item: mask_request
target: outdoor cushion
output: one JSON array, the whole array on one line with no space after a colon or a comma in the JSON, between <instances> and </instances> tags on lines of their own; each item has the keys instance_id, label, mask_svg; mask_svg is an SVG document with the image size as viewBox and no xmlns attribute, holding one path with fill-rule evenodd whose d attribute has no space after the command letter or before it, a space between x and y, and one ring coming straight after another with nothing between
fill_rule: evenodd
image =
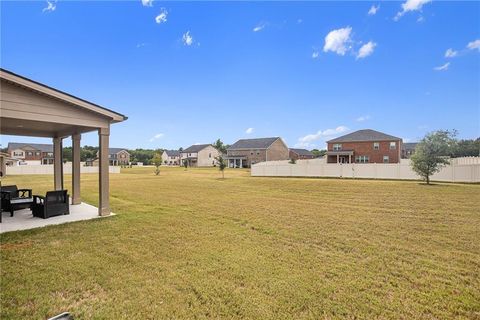
<instances>
[{"instance_id":1,"label":"outdoor cushion","mask_svg":"<svg viewBox=\"0 0 480 320\"><path fill-rule=\"evenodd\" d=\"M12 204L16 204L25 203L33 202L33 197L28 197L30 198L15 198L10 200L11 205Z\"/></svg>"}]
</instances>

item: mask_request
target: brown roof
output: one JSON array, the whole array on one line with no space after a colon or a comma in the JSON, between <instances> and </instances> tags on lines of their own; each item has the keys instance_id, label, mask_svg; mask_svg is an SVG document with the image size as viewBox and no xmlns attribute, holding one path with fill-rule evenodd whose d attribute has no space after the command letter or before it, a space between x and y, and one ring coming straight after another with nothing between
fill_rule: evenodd
<instances>
[{"instance_id":1,"label":"brown roof","mask_svg":"<svg viewBox=\"0 0 480 320\"><path fill-rule=\"evenodd\" d=\"M372 141L372 142L379 141L391 141L402 140L400 138L370 129L362 129L364 130L359 130L343 136L327 141L327 143L351 142L355 142Z\"/></svg>"}]
</instances>

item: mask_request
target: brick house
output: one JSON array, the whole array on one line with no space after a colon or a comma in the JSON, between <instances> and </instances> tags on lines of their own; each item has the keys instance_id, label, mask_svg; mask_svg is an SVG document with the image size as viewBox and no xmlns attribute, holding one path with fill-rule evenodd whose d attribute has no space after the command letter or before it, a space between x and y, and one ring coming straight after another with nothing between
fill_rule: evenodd
<instances>
[{"instance_id":1,"label":"brick house","mask_svg":"<svg viewBox=\"0 0 480 320\"><path fill-rule=\"evenodd\" d=\"M251 165L259 162L281 160L289 160L289 151L288 147L280 137L272 137L270 138L242 139L237 141L227 149L227 155L228 167L233 168L240 168L251 167Z\"/></svg>"},{"instance_id":2,"label":"brick house","mask_svg":"<svg viewBox=\"0 0 480 320\"><path fill-rule=\"evenodd\" d=\"M180 152L180 163L182 166L184 161L187 161L188 166L193 167L208 167L215 166L216 162L215 158L220 154L217 149L210 144L200 144L198 145L193 145L187 148Z\"/></svg>"},{"instance_id":3,"label":"brick house","mask_svg":"<svg viewBox=\"0 0 480 320\"><path fill-rule=\"evenodd\" d=\"M399 163L401 158L402 144L402 139L397 137L373 130L369 129L364 129L327 141L328 147L326 155L327 157L327 163Z\"/></svg>"},{"instance_id":4,"label":"brick house","mask_svg":"<svg viewBox=\"0 0 480 320\"><path fill-rule=\"evenodd\" d=\"M165 165L172 165L176 166L180 165L180 151L176 150L164 150L164 151L162 154L162 160Z\"/></svg>"},{"instance_id":5,"label":"brick house","mask_svg":"<svg viewBox=\"0 0 480 320\"><path fill-rule=\"evenodd\" d=\"M110 166L116 166L129 165L130 161L130 153L124 148L109 148L109 153L108 157ZM97 154L97 159L94 160L93 163L94 166L98 166L98 151Z\"/></svg>"},{"instance_id":6,"label":"brick house","mask_svg":"<svg viewBox=\"0 0 480 320\"><path fill-rule=\"evenodd\" d=\"M311 159L315 158L314 154L311 151L304 149L291 148L290 150L289 148L289 158L292 159L296 160L303 159Z\"/></svg>"},{"instance_id":7,"label":"brick house","mask_svg":"<svg viewBox=\"0 0 480 320\"><path fill-rule=\"evenodd\" d=\"M8 143L7 151L11 158L19 160L19 164L42 165L53 164L54 159L53 152L53 144L47 144L25 143Z\"/></svg>"}]
</instances>

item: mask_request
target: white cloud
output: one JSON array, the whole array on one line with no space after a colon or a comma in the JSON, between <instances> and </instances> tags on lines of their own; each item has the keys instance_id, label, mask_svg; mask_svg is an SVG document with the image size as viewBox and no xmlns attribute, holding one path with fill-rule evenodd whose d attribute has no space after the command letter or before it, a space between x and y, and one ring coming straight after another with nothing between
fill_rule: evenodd
<instances>
[{"instance_id":1,"label":"white cloud","mask_svg":"<svg viewBox=\"0 0 480 320\"><path fill-rule=\"evenodd\" d=\"M55 11L56 7L56 1L47 1L49 0L45 1L47 2L47 7L43 8L42 12L50 12Z\"/></svg>"},{"instance_id":2,"label":"white cloud","mask_svg":"<svg viewBox=\"0 0 480 320\"><path fill-rule=\"evenodd\" d=\"M155 20L157 24L166 23L167 21L168 12L165 8L161 8L161 12L156 16Z\"/></svg>"},{"instance_id":3,"label":"white cloud","mask_svg":"<svg viewBox=\"0 0 480 320\"><path fill-rule=\"evenodd\" d=\"M319 53L316 49L312 54L312 58L315 59L317 59L319 57Z\"/></svg>"},{"instance_id":4,"label":"white cloud","mask_svg":"<svg viewBox=\"0 0 480 320\"><path fill-rule=\"evenodd\" d=\"M478 49L480 52L480 39L479 39L472 41L467 44L467 48L471 50Z\"/></svg>"},{"instance_id":5,"label":"white cloud","mask_svg":"<svg viewBox=\"0 0 480 320\"><path fill-rule=\"evenodd\" d=\"M380 5L377 6L373 5L372 5L368 12L368 15L375 15L378 11L380 7Z\"/></svg>"},{"instance_id":6,"label":"white cloud","mask_svg":"<svg viewBox=\"0 0 480 320\"><path fill-rule=\"evenodd\" d=\"M395 21L398 21L398 19L408 12L413 11L417 11L421 10L424 5L432 1L433 0L407 0L406 2L402 4L402 11L398 12L396 16L394 18Z\"/></svg>"},{"instance_id":7,"label":"white cloud","mask_svg":"<svg viewBox=\"0 0 480 320\"><path fill-rule=\"evenodd\" d=\"M247 129L246 129L245 133L248 134L250 134L254 132L254 128L249 128Z\"/></svg>"},{"instance_id":8,"label":"white cloud","mask_svg":"<svg viewBox=\"0 0 480 320\"><path fill-rule=\"evenodd\" d=\"M332 129L320 130L316 133L307 135L298 139L298 141L295 146L297 147L301 147L306 148L315 146L314 142L326 137L330 137L347 131L350 129L345 126L339 126L338 128Z\"/></svg>"},{"instance_id":9,"label":"white cloud","mask_svg":"<svg viewBox=\"0 0 480 320\"><path fill-rule=\"evenodd\" d=\"M303 19L297 19L297 24L299 24L303 23Z\"/></svg>"},{"instance_id":10,"label":"white cloud","mask_svg":"<svg viewBox=\"0 0 480 320\"><path fill-rule=\"evenodd\" d=\"M149 141L152 142L161 138L165 136L164 135L163 133L159 133L157 134L150 139Z\"/></svg>"},{"instance_id":11,"label":"white cloud","mask_svg":"<svg viewBox=\"0 0 480 320\"><path fill-rule=\"evenodd\" d=\"M152 7L153 5L153 1L155 0L141 0L143 6L145 6Z\"/></svg>"},{"instance_id":12,"label":"white cloud","mask_svg":"<svg viewBox=\"0 0 480 320\"><path fill-rule=\"evenodd\" d=\"M258 24L253 28L253 32L258 32L262 30L266 27L266 23L263 22Z\"/></svg>"},{"instance_id":13,"label":"white cloud","mask_svg":"<svg viewBox=\"0 0 480 320\"><path fill-rule=\"evenodd\" d=\"M369 42L365 44L360 48L356 58L359 59L367 57L372 54L377 44L371 41L369 41Z\"/></svg>"},{"instance_id":14,"label":"white cloud","mask_svg":"<svg viewBox=\"0 0 480 320\"><path fill-rule=\"evenodd\" d=\"M357 122L363 122L369 120L371 118L370 115L363 115L365 116L361 116L356 119Z\"/></svg>"},{"instance_id":15,"label":"white cloud","mask_svg":"<svg viewBox=\"0 0 480 320\"><path fill-rule=\"evenodd\" d=\"M452 58L458 55L458 52L454 50L451 48L450 48L446 50L445 55L446 58Z\"/></svg>"},{"instance_id":16,"label":"white cloud","mask_svg":"<svg viewBox=\"0 0 480 320\"><path fill-rule=\"evenodd\" d=\"M351 27L342 28L330 31L325 38L325 42L323 50L325 52L331 51L343 56L350 49L350 45L351 39L350 37L352 29Z\"/></svg>"},{"instance_id":17,"label":"white cloud","mask_svg":"<svg viewBox=\"0 0 480 320\"><path fill-rule=\"evenodd\" d=\"M139 48L147 46L147 43L138 43L136 46L136 48Z\"/></svg>"},{"instance_id":18,"label":"white cloud","mask_svg":"<svg viewBox=\"0 0 480 320\"><path fill-rule=\"evenodd\" d=\"M184 34L183 34L182 38L182 42L187 46L191 46L193 43L193 38L190 34L190 31L188 31Z\"/></svg>"},{"instance_id":19,"label":"white cloud","mask_svg":"<svg viewBox=\"0 0 480 320\"><path fill-rule=\"evenodd\" d=\"M432 68L436 71L444 71L448 70L450 63L451 62L448 62L443 65Z\"/></svg>"}]
</instances>

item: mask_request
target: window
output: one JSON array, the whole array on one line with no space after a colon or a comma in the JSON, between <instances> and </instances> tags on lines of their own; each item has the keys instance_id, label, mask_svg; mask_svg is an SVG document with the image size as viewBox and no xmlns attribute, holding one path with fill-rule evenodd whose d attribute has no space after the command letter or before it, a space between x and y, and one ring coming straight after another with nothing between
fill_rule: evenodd
<instances>
[{"instance_id":1,"label":"window","mask_svg":"<svg viewBox=\"0 0 480 320\"><path fill-rule=\"evenodd\" d=\"M250 151L250 155L254 155L254 154L253 150L251 153Z\"/></svg>"},{"instance_id":2,"label":"window","mask_svg":"<svg viewBox=\"0 0 480 320\"><path fill-rule=\"evenodd\" d=\"M355 158L355 162L360 163L368 163L369 161L369 157L367 156L358 156Z\"/></svg>"},{"instance_id":3,"label":"window","mask_svg":"<svg viewBox=\"0 0 480 320\"><path fill-rule=\"evenodd\" d=\"M396 142L390 142L390 149L396 149Z\"/></svg>"},{"instance_id":4,"label":"window","mask_svg":"<svg viewBox=\"0 0 480 320\"><path fill-rule=\"evenodd\" d=\"M50 152L48 153L47 154L48 157L53 157L53 153Z\"/></svg>"},{"instance_id":5,"label":"window","mask_svg":"<svg viewBox=\"0 0 480 320\"><path fill-rule=\"evenodd\" d=\"M42 154L39 152L35 152L36 157L37 156L40 156Z\"/></svg>"},{"instance_id":6,"label":"window","mask_svg":"<svg viewBox=\"0 0 480 320\"><path fill-rule=\"evenodd\" d=\"M333 150L336 151L338 151L342 149L342 144L334 144L333 146Z\"/></svg>"},{"instance_id":7,"label":"window","mask_svg":"<svg viewBox=\"0 0 480 320\"><path fill-rule=\"evenodd\" d=\"M209 158L211 158L211 153L209 153Z\"/></svg>"},{"instance_id":8,"label":"window","mask_svg":"<svg viewBox=\"0 0 480 320\"><path fill-rule=\"evenodd\" d=\"M13 155L19 157L23 156L23 152L14 152Z\"/></svg>"},{"instance_id":9,"label":"window","mask_svg":"<svg viewBox=\"0 0 480 320\"><path fill-rule=\"evenodd\" d=\"M383 163L389 163L390 161L390 157L388 156L383 156Z\"/></svg>"},{"instance_id":10,"label":"window","mask_svg":"<svg viewBox=\"0 0 480 320\"><path fill-rule=\"evenodd\" d=\"M256 153L256 155L260 155L260 151L257 150Z\"/></svg>"},{"instance_id":11,"label":"window","mask_svg":"<svg viewBox=\"0 0 480 320\"><path fill-rule=\"evenodd\" d=\"M379 150L379 142L374 142L373 145L374 150Z\"/></svg>"},{"instance_id":12,"label":"window","mask_svg":"<svg viewBox=\"0 0 480 320\"><path fill-rule=\"evenodd\" d=\"M33 152L27 152L28 157L29 156L33 156Z\"/></svg>"}]
</instances>

